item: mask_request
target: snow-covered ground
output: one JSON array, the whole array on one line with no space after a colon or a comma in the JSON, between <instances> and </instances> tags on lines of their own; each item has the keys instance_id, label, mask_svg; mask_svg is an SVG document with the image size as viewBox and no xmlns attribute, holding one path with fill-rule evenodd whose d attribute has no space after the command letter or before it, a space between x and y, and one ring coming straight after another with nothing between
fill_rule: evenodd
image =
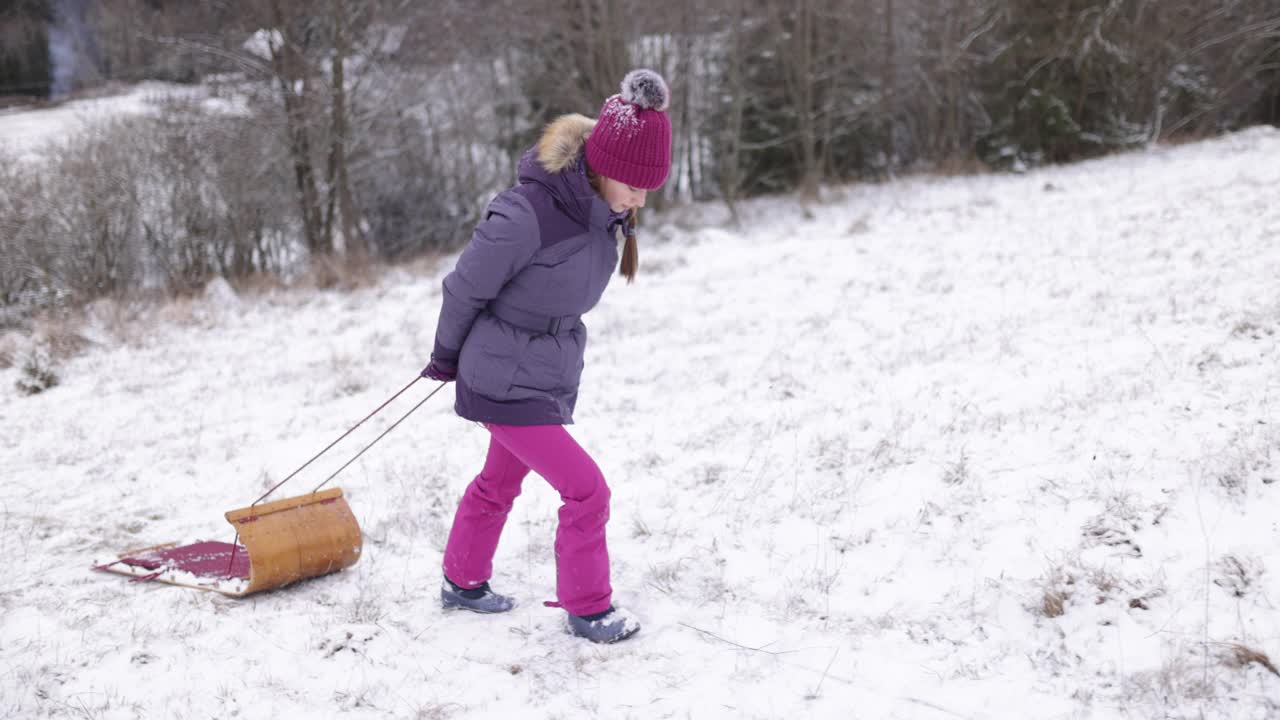
<instances>
[{"instance_id":1,"label":"snow-covered ground","mask_svg":"<svg viewBox=\"0 0 1280 720\"><path fill-rule=\"evenodd\" d=\"M19 106L0 110L0 153L24 159L36 159L40 147L93 127L100 122L156 113L158 101L176 98L197 98L207 94L207 88L152 81L132 85L124 92L68 101L51 107L36 109ZM236 112L234 106L212 97L202 100L210 111Z\"/></svg>"},{"instance_id":2,"label":"snow-covered ground","mask_svg":"<svg viewBox=\"0 0 1280 720\"><path fill-rule=\"evenodd\" d=\"M89 564L123 549L194 536L231 541L222 513L250 501L415 376L431 349L442 275L389 274L374 288L343 294L285 294L176 303L146 326L88 325L83 332L103 342L61 367L62 385L28 398L15 389L19 368L0 370L0 553L9 565L0 582L0 716L123 718L1093 718L1272 718L1280 716L1280 680L1259 658L1280 658L1280 354L1280 130L1256 129L1215 140L1012 176L928 178L837 189L807 213L786 198L748 202L738 229L715 206L677 210L643 228L640 282L614 284L587 321L593 332L574 434L594 454L614 489L610 538L615 599L644 618L642 633L619 646L600 647L566 636L561 612L541 605L553 596L556 494L531 475L499 547L494 584L522 602L505 617L442 613L437 602L441 551L458 497L483 460L486 432L452 414L452 388L439 394L338 479L365 531L365 555L351 570L243 600L90 572ZM433 388L425 380L292 487L304 493Z\"/></svg>"}]
</instances>

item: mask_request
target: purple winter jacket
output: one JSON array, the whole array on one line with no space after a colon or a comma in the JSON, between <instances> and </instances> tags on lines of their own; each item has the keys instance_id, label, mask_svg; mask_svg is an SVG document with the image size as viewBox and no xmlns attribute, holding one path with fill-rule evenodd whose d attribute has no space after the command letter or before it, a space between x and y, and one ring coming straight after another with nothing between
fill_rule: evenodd
<instances>
[{"instance_id":1,"label":"purple winter jacket","mask_svg":"<svg viewBox=\"0 0 1280 720\"><path fill-rule=\"evenodd\" d=\"M519 163L518 184L498 195L490 204L453 270L446 278L432 359L458 365L455 411L469 420L511 425L572 424L588 331L580 316L596 306L618 264L617 229L621 219L593 189L587 179L583 147L595 121L580 115L568 115L557 119Z\"/></svg>"}]
</instances>

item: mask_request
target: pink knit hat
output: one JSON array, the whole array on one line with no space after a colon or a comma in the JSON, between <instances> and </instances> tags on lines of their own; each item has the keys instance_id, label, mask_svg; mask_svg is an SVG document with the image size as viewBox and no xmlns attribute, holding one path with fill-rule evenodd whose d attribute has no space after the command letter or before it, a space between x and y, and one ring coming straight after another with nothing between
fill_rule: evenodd
<instances>
[{"instance_id":1,"label":"pink knit hat","mask_svg":"<svg viewBox=\"0 0 1280 720\"><path fill-rule=\"evenodd\" d=\"M608 98L602 106L597 122L586 143L586 159L590 168L599 174L634 187L650 190L660 187L667 177L671 162L671 126L665 112L668 106L670 94L667 84L659 74L651 70L637 69L628 73L622 81L620 94Z\"/></svg>"}]
</instances>

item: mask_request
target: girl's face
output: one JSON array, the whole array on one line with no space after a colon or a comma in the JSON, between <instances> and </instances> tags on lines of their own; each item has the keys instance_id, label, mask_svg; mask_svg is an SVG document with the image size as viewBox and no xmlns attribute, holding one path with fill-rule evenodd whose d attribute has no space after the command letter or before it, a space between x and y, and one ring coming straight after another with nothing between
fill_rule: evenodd
<instances>
[{"instance_id":1,"label":"girl's face","mask_svg":"<svg viewBox=\"0 0 1280 720\"><path fill-rule=\"evenodd\" d=\"M634 208L641 208L645 206L646 190L630 186L607 177L601 176L600 181L601 194L613 212L629 211Z\"/></svg>"}]
</instances>

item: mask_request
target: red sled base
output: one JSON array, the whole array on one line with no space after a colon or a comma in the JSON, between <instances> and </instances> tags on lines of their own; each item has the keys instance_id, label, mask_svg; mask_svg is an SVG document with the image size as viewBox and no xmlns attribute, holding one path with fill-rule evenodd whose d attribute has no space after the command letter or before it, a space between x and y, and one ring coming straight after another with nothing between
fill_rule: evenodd
<instances>
[{"instance_id":1,"label":"red sled base","mask_svg":"<svg viewBox=\"0 0 1280 720\"><path fill-rule=\"evenodd\" d=\"M186 545L171 543L130 551L111 563L95 566L95 569L130 576L135 582L156 582L211 591L235 597L243 596L249 584L250 572L250 557L244 546L214 541L197 541Z\"/></svg>"}]
</instances>

